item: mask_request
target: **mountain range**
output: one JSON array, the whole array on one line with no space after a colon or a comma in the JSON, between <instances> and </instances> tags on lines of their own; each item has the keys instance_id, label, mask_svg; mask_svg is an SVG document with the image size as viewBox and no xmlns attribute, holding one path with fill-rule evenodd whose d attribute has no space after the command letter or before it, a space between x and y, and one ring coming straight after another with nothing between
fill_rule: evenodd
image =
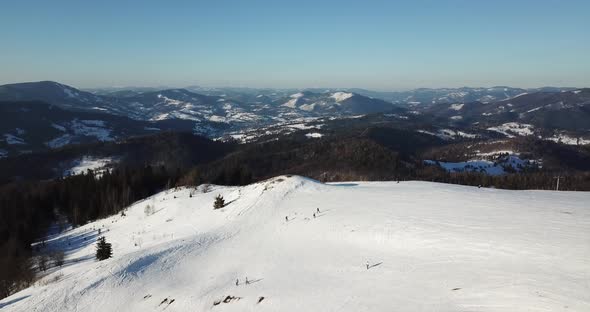
<instances>
[{"instance_id":1,"label":"mountain range","mask_svg":"<svg viewBox=\"0 0 590 312\"><path fill-rule=\"evenodd\" d=\"M320 137L351 123L366 127L378 121L382 124L394 124L444 138L479 139L533 135L571 144L584 144L590 140L590 89L560 88L521 89L508 87L440 89L420 89L398 92L381 92L358 89L327 90L323 89L258 89L236 88L203 88L195 86L180 89L130 88L81 90L56 82L44 81L0 86L0 157L57 148L67 144L115 140L131 136L146 135L160 131L187 131L213 138L236 139L241 142L263 140L304 130L318 130L314 132L307 131L308 137ZM378 117L361 118L374 115Z\"/></svg>"}]
</instances>

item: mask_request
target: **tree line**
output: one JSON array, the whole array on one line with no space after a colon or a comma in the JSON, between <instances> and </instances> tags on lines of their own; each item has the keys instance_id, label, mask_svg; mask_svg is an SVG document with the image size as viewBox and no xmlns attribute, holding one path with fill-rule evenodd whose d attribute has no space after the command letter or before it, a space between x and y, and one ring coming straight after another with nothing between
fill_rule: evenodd
<instances>
[{"instance_id":1,"label":"tree line","mask_svg":"<svg viewBox=\"0 0 590 312\"><path fill-rule=\"evenodd\" d=\"M17 290L30 285L39 266L35 269L32 262L33 251L31 245L37 239L44 236L49 225L56 220L57 216L65 216L74 227L118 213L132 203L175 185L181 174L180 170L168 170L165 166L153 167L149 165L137 168L125 167L102 173L100 177L90 171L86 174L46 181L22 182L8 184L0 187L0 264L0 299Z\"/></svg>"}]
</instances>

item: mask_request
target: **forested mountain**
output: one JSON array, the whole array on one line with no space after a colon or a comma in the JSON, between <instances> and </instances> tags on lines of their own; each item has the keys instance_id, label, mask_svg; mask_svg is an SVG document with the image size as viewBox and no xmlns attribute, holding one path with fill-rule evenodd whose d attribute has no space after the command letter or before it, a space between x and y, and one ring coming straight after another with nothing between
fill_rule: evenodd
<instances>
[{"instance_id":1,"label":"forested mountain","mask_svg":"<svg viewBox=\"0 0 590 312\"><path fill-rule=\"evenodd\" d=\"M69 144L76 144L98 142L109 142L134 136L151 134L163 131L193 131L194 123L185 120L167 121L144 121L131 119L127 117L98 112L65 110L57 106L38 101L13 101L11 102L0 102L0 157L11 156L60 148Z\"/></svg>"},{"instance_id":2,"label":"forested mountain","mask_svg":"<svg viewBox=\"0 0 590 312\"><path fill-rule=\"evenodd\" d=\"M505 100L488 103L476 102L462 102L439 104L430 106L421 110L425 113L430 113L436 116L448 118L459 123L472 123L476 122L488 124L499 124L511 122L516 122L530 124L540 129L551 130L557 129L575 131L590 131L590 89L580 89L571 91L526 93Z\"/></svg>"}]
</instances>

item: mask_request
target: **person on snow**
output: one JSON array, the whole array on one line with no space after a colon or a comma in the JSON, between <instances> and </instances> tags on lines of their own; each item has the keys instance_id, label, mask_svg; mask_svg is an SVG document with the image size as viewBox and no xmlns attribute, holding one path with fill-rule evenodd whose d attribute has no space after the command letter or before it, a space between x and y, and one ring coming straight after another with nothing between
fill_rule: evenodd
<instances>
[{"instance_id":1,"label":"person on snow","mask_svg":"<svg viewBox=\"0 0 590 312\"><path fill-rule=\"evenodd\" d=\"M248 284L250 283L247 277L245 279L245 283Z\"/></svg>"},{"instance_id":2,"label":"person on snow","mask_svg":"<svg viewBox=\"0 0 590 312\"><path fill-rule=\"evenodd\" d=\"M369 267L369 263L367 260L366 264L366 268L368 271Z\"/></svg>"},{"instance_id":3,"label":"person on snow","mask_svg":"<svg viewBox=\"0 0 590 312\"><path fill-rule=\"evenodd\" d=\"M320 213L320 209L318 207L317 210L316 210L318 214Z\"/></svg>"},{"instance_id":4,"label":"person on snow","mask_svg":"<svg viewBox=\"0 0 590 312\"><path fill-rule=\"evenodd\" d=\"M239 279L236 279L236 281L235 285L238 286L239 284Z\"/></svg>"},{"instance_id":5,"label":"person on snow","mask_svg":"<svg viewBox=\"0 0 590 312\"><path fill-rule=\"evenodd\" d=\"M313 214L313 218L316 218L316 214L314 212Z\"/></svg>"},{"instance_id":6,"label":"person on snow","mask_svg":"<svg viewBox=\"0 0 590 312\"><path fill-rule=\"evenodd\" d=\"M290 221L288 220L288 216L285 217L286 222Z\"/></svg>"}]
</instances>

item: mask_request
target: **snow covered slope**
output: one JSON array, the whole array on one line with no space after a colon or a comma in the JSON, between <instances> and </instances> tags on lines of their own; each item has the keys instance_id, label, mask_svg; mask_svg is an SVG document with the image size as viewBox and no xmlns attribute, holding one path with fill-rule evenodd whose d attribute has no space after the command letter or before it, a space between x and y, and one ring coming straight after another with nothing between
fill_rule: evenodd
<instances>
[{"instance_id":1,"label":"snow covered slope","mask_svg":"<svg viewBox=\"0 0 590 312\"><path fill-rule=\"evenodd\" d=\"M2 311L512 311L590 311L590 193L535 191L510 191L421 182L362 182L325 185L305 178L283 176L245 187L211 187L209 191L183 189L166 191L131 206L124 216L115 216L74 229L52 238L47 248L66 247L68 251L65 267L49 274L34 286L0 301ZM114 257L101 262L93 260L98 228L113 245ZM214 197L221 193L228 204L223 209L213 210ZM144 208L148 205L154 206L154 214Z\"/></svg>"}]
</instances>

